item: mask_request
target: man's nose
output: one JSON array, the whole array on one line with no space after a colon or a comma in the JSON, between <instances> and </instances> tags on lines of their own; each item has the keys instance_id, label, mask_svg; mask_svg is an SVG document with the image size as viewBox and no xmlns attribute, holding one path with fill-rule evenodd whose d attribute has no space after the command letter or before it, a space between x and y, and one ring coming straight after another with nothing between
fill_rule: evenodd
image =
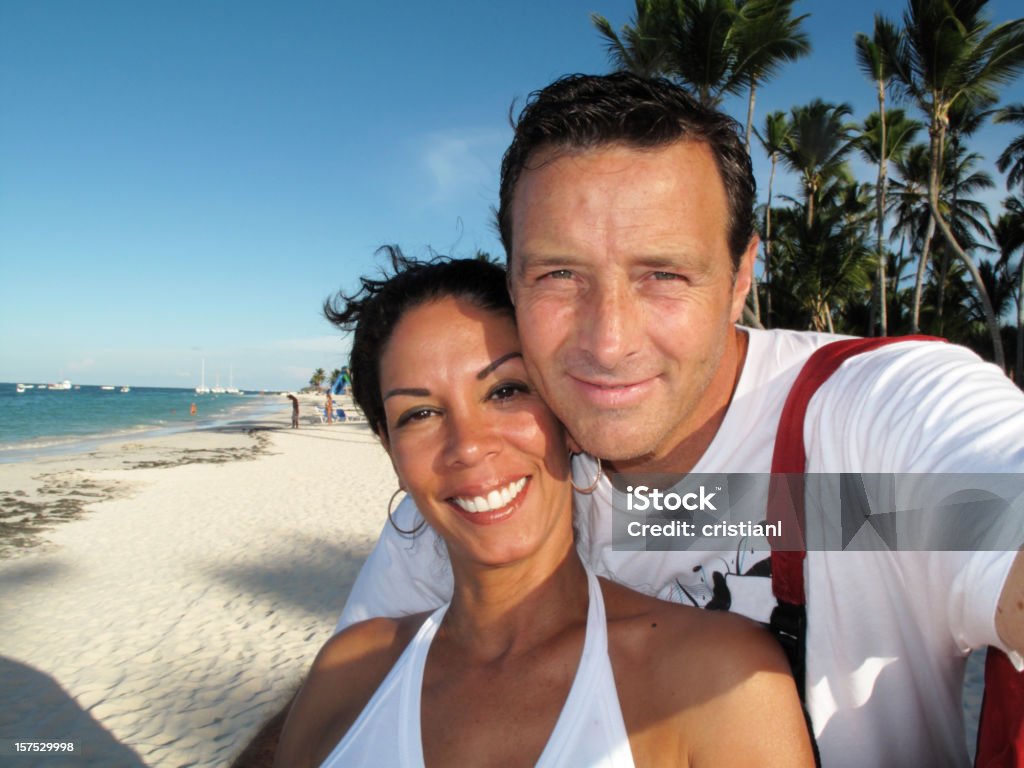
<instances>
[{"instance_id":1,"label":"man's nose","mask_svg":"<svg viewBox=\"0 0 1024 768\"><path fill-rule=\"evenodd\" d=\"M607 370L615 369L633 351L637 343L636 337L640 318L640 308L634 300L627 285L609 281L597 284L582 298L584 311L580 313L579 341L581 347L600 368Z\"/></svg>"}]
</instances>

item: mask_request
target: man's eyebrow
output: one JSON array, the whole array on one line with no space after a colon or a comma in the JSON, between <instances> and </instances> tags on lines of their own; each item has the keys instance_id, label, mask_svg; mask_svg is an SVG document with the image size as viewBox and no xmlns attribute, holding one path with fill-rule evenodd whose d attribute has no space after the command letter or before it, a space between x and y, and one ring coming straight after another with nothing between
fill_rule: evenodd
<instances>
[{"instance_id":1,"label":"man's eyebrow","mask_svg":"<svg viewBox=\"0 0 1024 768\"><path fill-rule=\"evenodd\" d=\"M426 397L430 396L430 391L422 388L396 388L385 393L382 400L386 400L391 397L400 395L404 395L418 397Z\"/></svg>"},{"instance_id":2,"label":"man's eyebrow","mask_svg":"<svg viewBox=\"0 0 1024 768\"><path fill-rule=\"evenodd\" d=\"M509 353L499 358L491 363L479 372L476 377L478 380L482 380L488 375L509 360L515 358L522 358L522 353L517 351Z\"/></svg>"}]
</instances>

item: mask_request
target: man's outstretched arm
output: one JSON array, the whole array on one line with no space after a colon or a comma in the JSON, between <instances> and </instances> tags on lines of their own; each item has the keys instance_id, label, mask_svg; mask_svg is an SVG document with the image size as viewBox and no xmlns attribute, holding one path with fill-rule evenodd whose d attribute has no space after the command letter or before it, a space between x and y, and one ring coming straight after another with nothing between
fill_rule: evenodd
<instances>
[{"instance_id":1,"label":"man's outstretched arm","mask_svg":"<svg viewBox=\"0 0 1024 768\"><path fill-rule=\"evenodd\" d=\"M1006 647L1024 656L1024 550L1020 550L1015 558L1001 593L996 612L996 628L1000 638Z\"/></svg>"}]
</instances>

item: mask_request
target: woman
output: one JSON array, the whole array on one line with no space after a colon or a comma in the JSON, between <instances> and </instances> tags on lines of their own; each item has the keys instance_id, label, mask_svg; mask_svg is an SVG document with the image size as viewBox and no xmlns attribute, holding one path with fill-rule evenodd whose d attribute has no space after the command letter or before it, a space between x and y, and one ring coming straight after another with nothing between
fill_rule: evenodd
<instances>
[{"instance_id":1,"label":"woman","mask_svg":"<svg viewBox=\"0 0 1024 768\"><path fill-rule=\"evenodd\" d=\"M325 644L293 706L275 760L280 766L403 765L799 766L813 763L804 722L784 657L768 634L742 618L665 603L593 576L574 551L569 456L563 429L532 388L524 366L502 269L481 261L412 262L391 251L396 276L384 281L363 280L363 291L326 307L329 318L355 332L351 361L353 395L390 456L400 482L446 546L455 583L452 602L429 615L374 619L349 627Z\"/></svg>"}]
</instances>

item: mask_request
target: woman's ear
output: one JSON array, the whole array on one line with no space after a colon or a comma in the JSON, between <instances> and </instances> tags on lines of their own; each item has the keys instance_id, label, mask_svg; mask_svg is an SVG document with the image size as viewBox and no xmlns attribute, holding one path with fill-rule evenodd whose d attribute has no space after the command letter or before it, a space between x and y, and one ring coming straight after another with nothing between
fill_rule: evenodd
<instances>
[{"instance_id":1,"label":"woman's ear","mask_svg":"<svg viewBox=\"0 0 1024 768\"><path fill-rule=\"evenodd\" d=\"M391 462L394 471L399 480L399 487L401 490L405 490L404 482L402 480L400 473L392 455L386 429L387 428L382 426L378 431L378 436Z\"/></svg>"}]
</instances>

